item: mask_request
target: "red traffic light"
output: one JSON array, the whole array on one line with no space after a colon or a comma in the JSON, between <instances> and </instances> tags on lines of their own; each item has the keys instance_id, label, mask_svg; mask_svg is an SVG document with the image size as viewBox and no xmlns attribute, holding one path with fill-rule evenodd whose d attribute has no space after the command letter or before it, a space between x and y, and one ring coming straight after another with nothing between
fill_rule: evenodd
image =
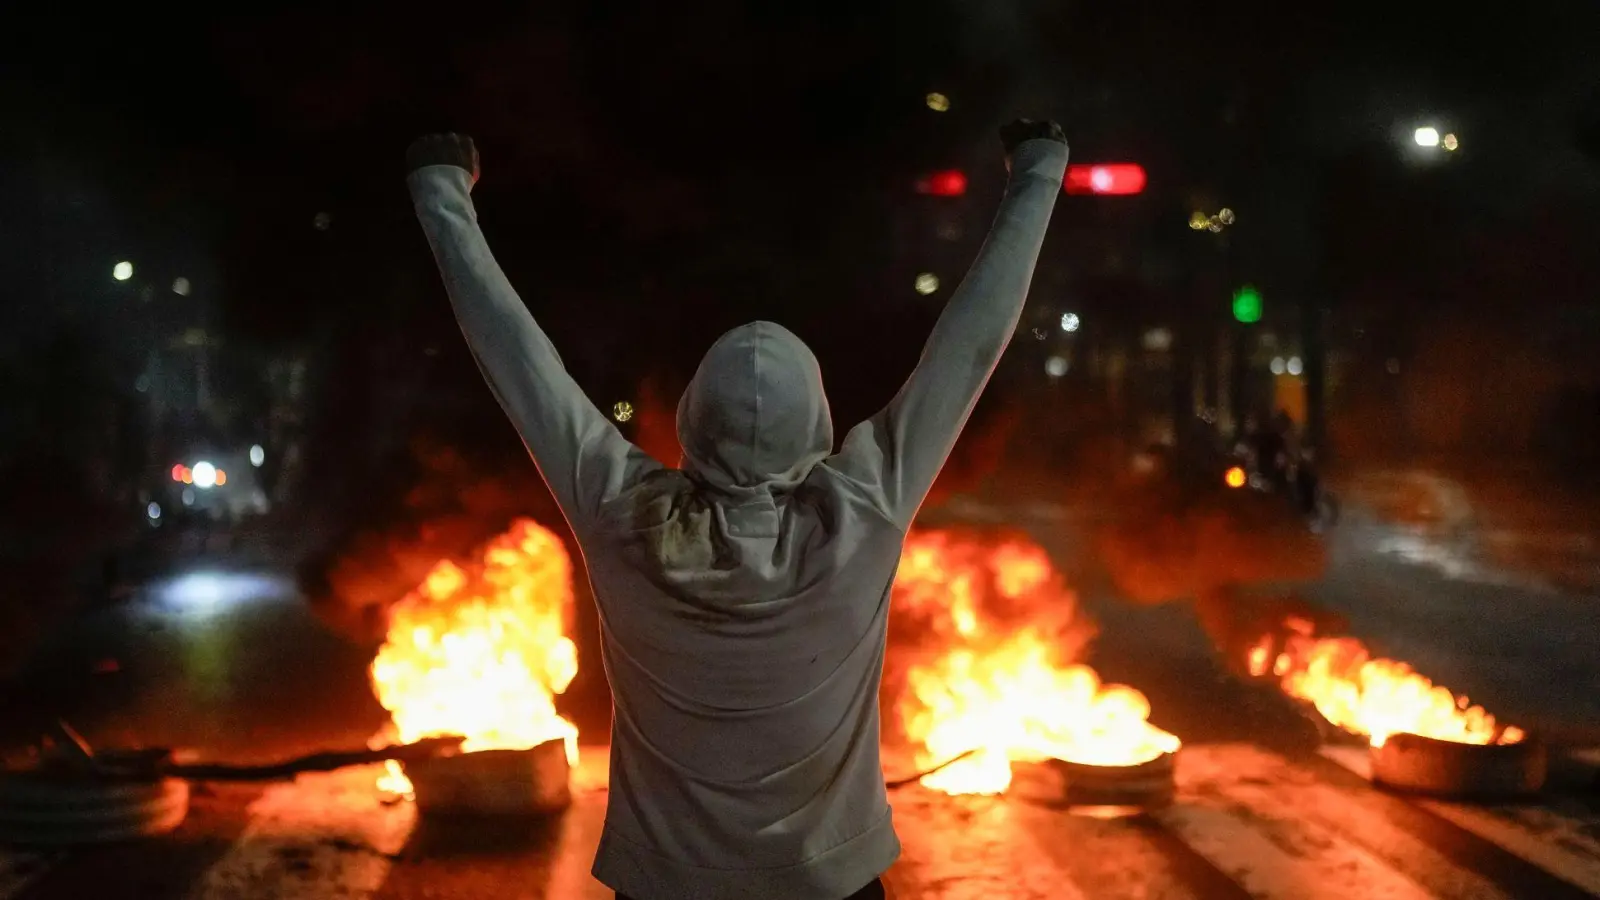
<instances>
[{"instance_id":1,"label":"red traffic light","mask_svg":"<svg viewBox=\"0 0 1600 900\"><path fill-rule=\"evenodd\" d=\"M1068 165L1063 188L1067 194L1126 195L1142 194L1146 183L1146 174L1142 166L1130 163Z\"/></svg>"},{"instance_id":2,"label":"red traffic light","mask_svg":"<svg viewBox=\"0 0 1600 900\"><path fill-rule=\"evenodd\" d=\"M940 171L920 180L917 184L917 192L928 195L943 197L963 196L967 188L967 178L961 170L945 170Z\"/></svg>"}]
</instances>

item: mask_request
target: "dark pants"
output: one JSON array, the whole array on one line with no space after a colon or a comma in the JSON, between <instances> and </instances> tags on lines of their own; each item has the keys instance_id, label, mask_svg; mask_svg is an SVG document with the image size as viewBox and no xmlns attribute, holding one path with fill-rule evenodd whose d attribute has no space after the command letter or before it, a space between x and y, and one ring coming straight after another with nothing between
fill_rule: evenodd
<instances>
[{"instance_id":1,"label":"dark pants","mask_svg":"<svg viewBox=\"0 0 1600 900\"><path fill-rule=\"evenodd\" d=\"M885 900L886 895L884 886L881 880L875 879L871 883L846 898L841 900ZM616 894L617 900L633 900L625 895ZM759 900L759 898L751 898L751 900Z\"/></svg>"}]
</instances>

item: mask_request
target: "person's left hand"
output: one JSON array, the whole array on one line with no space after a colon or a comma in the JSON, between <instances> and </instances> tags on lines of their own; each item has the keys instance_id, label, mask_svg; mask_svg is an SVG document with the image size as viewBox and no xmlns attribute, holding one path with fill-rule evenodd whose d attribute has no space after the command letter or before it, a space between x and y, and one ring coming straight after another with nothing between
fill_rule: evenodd
<instances>
[{"instance_id":1,"label":"person's left hand","mask_svg":"<svg viewBox=\"0 0 1600 900\"><path fill-rule=\"evenodd\" d=\"M454 133L425 135L412 143L406 152L407 175L427 166L442 165L452 165L467 171L475 184L480 176L480 160L478 151L471 137Z\"/></svg>"}]
</instances>

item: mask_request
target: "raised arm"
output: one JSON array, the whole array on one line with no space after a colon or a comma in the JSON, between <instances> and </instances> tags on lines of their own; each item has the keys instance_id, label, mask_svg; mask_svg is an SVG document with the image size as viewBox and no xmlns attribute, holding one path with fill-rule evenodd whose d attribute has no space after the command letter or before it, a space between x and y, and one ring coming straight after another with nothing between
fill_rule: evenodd
<instances>
[{"instance_id":1,"label":"raised arm","mask_svg":"<svg viewBox=\"0 0 1600 900\"><path fill-rule=\"evenodd\" d=\"M1018 122L1001 130L1012 174L996 219L978 257L941 314L913 373L887 407L849 432L833 464L877 493L886 512L903 527L908 527L947 458L1017 325L1056 198L1060 194L1069 148L1059 127L1051 123Z\"/></svg>"},{"instance_id":2,"label":"raised arm","mask_svg":"<svg viewBox=\"0 0 1600 900\"><path fill-rule=\"evenodd\" d=\"M602 503L655 463L625 439L569 375L553 345L510 284L492 254L478 224L470 193L479 175L477 150L469 137L438 134L418 140L407 152L408 183L418 217L430 244L461 329L483 375L524 442L568 520L578 530Z\"/></svg>"}]
</instances>

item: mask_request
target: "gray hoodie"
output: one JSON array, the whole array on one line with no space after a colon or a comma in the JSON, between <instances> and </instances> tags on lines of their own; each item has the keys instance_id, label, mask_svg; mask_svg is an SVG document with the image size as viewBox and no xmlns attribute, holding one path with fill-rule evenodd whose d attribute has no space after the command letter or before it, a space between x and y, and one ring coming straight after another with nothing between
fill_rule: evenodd
<instances>
[{"instance_id":1,"label":"gray hoodie","mask_svg":"<svg viewBox=\"0 0 1600 900\"><path fill-rule=\"evenodd\" d=\"M698 900L838 900L885 872L899 854L880 765L878 700L891 585L907 530L1016 327L1064 171L1066 146L1038 139L1016 148L1010 183L988 241L933 330L915 371L885 409L847 432L838 453L818 362L795 334L762 321L729 331L708 350L677 410L684 465L668 470L631 444L585 396L496 263L475 220L469 172L449 166L424 167L409 178L412 195L465 336L491 388L518 430L564 513L583 551L600 615L604 662L614 695L609 803L593 874L613 890L642 898Z\"/></svg>"}]
</instances>

